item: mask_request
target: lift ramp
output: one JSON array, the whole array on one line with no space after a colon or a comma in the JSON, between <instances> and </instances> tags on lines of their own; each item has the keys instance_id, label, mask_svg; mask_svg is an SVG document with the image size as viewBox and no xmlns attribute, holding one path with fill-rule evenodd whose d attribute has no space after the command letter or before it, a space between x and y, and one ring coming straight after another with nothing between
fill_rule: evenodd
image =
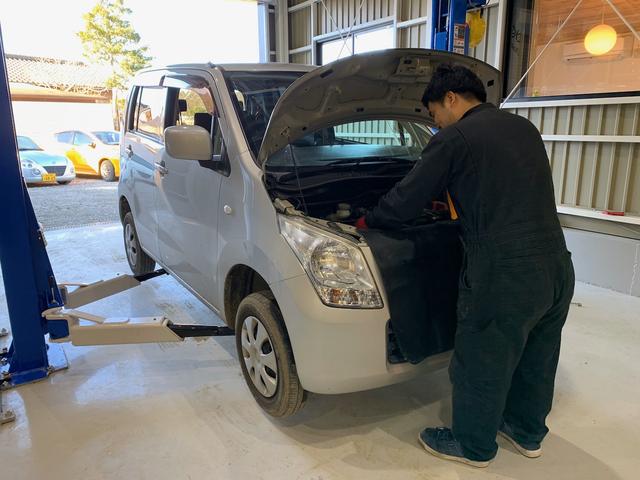
<instances>
[{"instance_id":1,"label":"lift ramp","mask_svg":"<svg viewBox=\"0 0 640 480\"><path fill-rule=\"evenodd\" d=\"M108 280L103 280L88 284L63 283L58 285L64 306L47 309L41 315L49 321L63 321L67 323L69 336L61 338L49 338L52 343L63 343L70 342L74 345L81 346L147 343L179 342L188 337L227 336L234 335L234 331L227 326L189 324L176 324L162 315L143 317L119 318L108 318L79 310L83 306L135 288L145 281L167 274L163 268L143 275L120 275Z\"/></svg>"}]
</instances>

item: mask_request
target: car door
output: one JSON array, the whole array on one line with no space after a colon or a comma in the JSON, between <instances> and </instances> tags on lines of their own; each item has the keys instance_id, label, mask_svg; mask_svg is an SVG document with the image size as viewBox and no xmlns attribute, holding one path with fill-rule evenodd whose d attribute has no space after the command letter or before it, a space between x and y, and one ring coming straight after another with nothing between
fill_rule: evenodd
<instances>
[{"instance_id":1,"label":"car door","mask_svg":"<svg viewBox=\"0 0 640 480\"><path fill-rule=\"evenodd\" d=\"M92 174L98 173L97 161L95 149L96 145L93 139L85 133L80 131L74 131L74 136L73 140L72 153L75 159L74 163L78 162L78 164L83 173Z\"/></svg>"},{"instance_id":2,"label":"car door","mask_svg":"<svg viewBox=\"0 0 640 480\"><path fill-rule=\"evenodd\" d=\"M193 72L186 71L163 79L163 85L174 85L168 89L167 112L173 125L196 125L210 131L213 145L213 158L209 161L191 161L172 157L164 148L161 152L156 203L158 218L158 243L163 265L186 284L200 297L212 306L216 306L216 262L218 239L217 231L219 210L218 205L220 186L228 164L223 149L222 133L208 73L199 71Z\"/></svg>"},{"instance_id":3,"label":"car door","mask_svg":"<svg viewBox=\"0 0 640 480\"><path fill-rule=\"evenodd\" d=\"M75 131L66 131L55 134L55 138L63 152L72 162L77 173L82 174L92 173L87 170L87 167L74 145L74 141Z\"/></svg>"},{"instance_id":4,"label":"car door","mask_svg":"<svg viewBox=\"0 0 640 480\"><path fill-rule=\"evenodd\" d=\"M130 202L139 239L143 249L154 259L160 260L160 254L157 241L158 223L156 209L156 191L159 174L156 170L156 165L164 148L163 132L164 128L164 112L166 100L166 88L154 86L135 86L131 97L127 120L127 126L123 142L123 158L130 170L128 181L130 186Z\"/></svg>"}]
</instances>

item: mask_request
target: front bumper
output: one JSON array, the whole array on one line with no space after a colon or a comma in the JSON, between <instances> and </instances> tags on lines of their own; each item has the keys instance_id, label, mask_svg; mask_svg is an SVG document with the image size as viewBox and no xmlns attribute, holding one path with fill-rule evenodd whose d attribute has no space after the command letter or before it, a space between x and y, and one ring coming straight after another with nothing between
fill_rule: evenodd
<instances>
[{"instance_id":1,"label":"front bumper","mask_svg":"<svg viewBox=\"0 0 640 480\"><path fill-rule=\"evenodd\" d=\"M405 363L391 364L388 358L388 335L387 326L390 316L386 307L379 309L353 309L328 307L322 303L306 275L274 283L271 287L283 315L291 343L298 375L304 390L324 394L339 394L371 389L404 381L426 372L442 369L448 365L450 352L433 356L417 365Z\"/></svg>"},{"instance_id":2,"label":"front bumper","mask_svg":"<svg viewBox=\"0 0 640 480\"><path fill-rule=\"evenodd\" d=\"M23 172L23 177L26 183L29 184L54 183L50 182L43 182L41 174L36 175L31 173L29 174L24 174ZM76 173L67 174L56 177L56 182L62 182L71 181L76 178Z\"/></svg>"}]
</instances>

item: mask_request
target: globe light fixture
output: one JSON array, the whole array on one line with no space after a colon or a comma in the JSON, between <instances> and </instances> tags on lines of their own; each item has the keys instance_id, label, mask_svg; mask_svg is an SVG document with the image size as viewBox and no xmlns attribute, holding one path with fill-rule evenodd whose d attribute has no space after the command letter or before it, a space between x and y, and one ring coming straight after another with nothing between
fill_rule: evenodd
<instances>
[{"instance_id":1,"label":"globe light fixture","mask_svg":"<svg viewBox=\"0 0 640 480\"><path fill-rule=\"evenodd\" d=\"M617 41L617 31L612 27L603 23L592 28L585 37L584 42L585 49L591 54L595 56L600 56L606 54L613 49Z\"/></svg>"}]
</instances>

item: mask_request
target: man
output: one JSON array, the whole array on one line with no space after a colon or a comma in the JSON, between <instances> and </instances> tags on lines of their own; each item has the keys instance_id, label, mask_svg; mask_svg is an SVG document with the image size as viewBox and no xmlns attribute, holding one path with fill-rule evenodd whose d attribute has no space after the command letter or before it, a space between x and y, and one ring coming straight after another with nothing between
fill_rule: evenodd
<instances>
[{"instance_id":1,"label":"man","mask_svg":"<svg viewBox=\"0 0 640 480\"><path fill-rule=\"evenodd\" d=\"M501 110L486 102L486 92L480 79L472 71L460 66L445 65L438 68L424 94L422 101L441 130L433 137L412 171L379 201L378 206L357 222L359 228L395 228L417 217L434 198L445 196L459 217L465 253L459 284L455 349L450 369L452 382L453 428L427 428L420 433L419 440L429 452L439 457L479 467L486 467L497 453L496 435L498 431L528 458L541 455L541 443L548 431L545 420L551 408L562 331L573 295L574 271L557 215L549 161L539 132L528 120Z\"/></svg>"}]
</instances>

